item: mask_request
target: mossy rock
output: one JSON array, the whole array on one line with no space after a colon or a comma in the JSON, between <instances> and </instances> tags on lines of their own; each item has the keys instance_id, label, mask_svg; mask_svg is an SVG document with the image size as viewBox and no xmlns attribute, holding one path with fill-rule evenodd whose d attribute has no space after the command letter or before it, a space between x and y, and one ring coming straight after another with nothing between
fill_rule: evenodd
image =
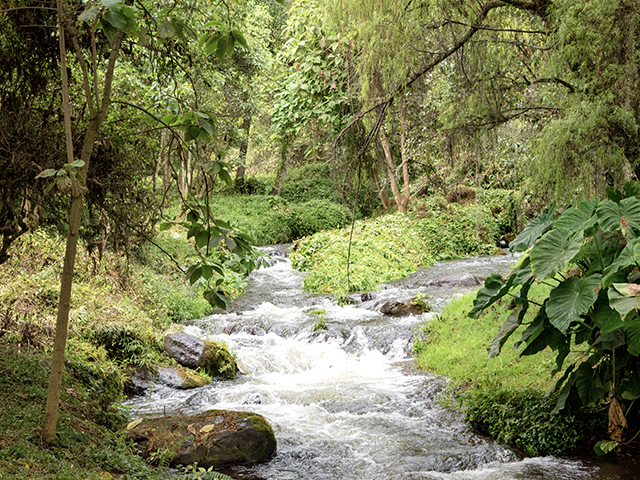
<instances>
[{"instance_id":1,"label":"mossy rock","mask_svg":"<svg viewBox=\"0 0 640 480\"><path fill-rule=\"evenodd\" d=\"M264 417L256 413L219 410L212 410L196 415L177 415L164 417L140 419L130 422L126 428L127 438L137 443L143 457L161 454L167 456L167 460L170 465L187 465L196 463L203 468L251 464L267 460L275 454L277 443L272 427Z\"/></svg>"},{"instance_id":2,"label":"mossy rock","mask_svg":"<svg viewBox=\"0 0 640 480\"><path fill-rule=\"evenodd\" d=\"M224 344L205 340L204 343L204 348L201 355L199 363L199 367L203 368L209 375L219 377L230 379L235 379L238 369L235 357L232 355Z\"/></svg>"}]
</instances>

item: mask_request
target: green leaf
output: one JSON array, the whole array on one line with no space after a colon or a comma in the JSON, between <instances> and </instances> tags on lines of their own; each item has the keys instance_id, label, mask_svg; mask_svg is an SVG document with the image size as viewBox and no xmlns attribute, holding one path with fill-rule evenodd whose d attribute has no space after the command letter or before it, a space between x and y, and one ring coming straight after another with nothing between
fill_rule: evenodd
<instances>
[{"instance_id":1,"label":"green leaf","mask_svg":"<svg viewBox=\"0 0 640 480\"><path fill-rule=\"evenodd\" d=\"M579 366L575 374L575 383L578 393L583 405L587 405L602 399L606 393L596 368L595 370L591 361L586 361Z\"/></svg>"},{"instance_id":2,"label":"green leaf","mask_svg":"<svg viewBox=\"0 0 640 480\"><path fill-rule=\"evenodd\" d=\"M640 318L638 315L634 315L631 319L627 319L624 329L627 339L627 349L629 354L636 356L640 356Z\"/></svg>"},{"instance_id":3,"label":"green leaf","mask_svg":"<svg viewBox=\"0 0 640 480\"><path fill-rule=\"evenodd\" d=\"M569 263L580 250L583 242L583 231L572 232L562 228L558 228L548 232L539 239L533 247L530 254L531 260L531 269L539 282L560 271Z\"/></svg>"},{"instance_id":4,"label":"green leaf","mask_svg":"<svg viewBox=\"0 0 640 480\"><path fill-rule=\"evenodd\" d=\"M233 181L226 169L221 169L219 173L220 173L220 178L226 183L229 188L233 187Z\"/></svg>"},{"instance_id":5,"label":"green leaf","mask_svg":"<svg viewBox=\"0 0 640 480\"><path fill-rule=\"evenodd\" d=\"M473 302L474 305L468 314L469 317L474 318L480 313L508 293L509 290L513 284L513 280L516 274L512 275L506 283L500 275L495 273L489 276L485 281L484 287L479 290Z\"/></svg>"},{"instance_id":6,"label":"green leaf","mask_svg":"<svg viewBox=\"0 0 640 480\"><path fill-rule=\"evenodd\" d=\"M513 312L503 324L488 348L488 358L493 358L499 355L502 347L506 341L517 329L520 325L520 320L518 312Z\"/></svg>"},{"instance_id":7,"label":"green leaf","mask_svg":"<svg viewBox=\"0 0 640 480\"><path fill-rule=\"evenodd\" d=\"M606 290L600 290L599 296L594 305L593 314L594 325L599 329L601 333L607 333L623 326L624 322L619 312L610 307Z\"/></svg>"},{"instance_id":8,"label":"green leaf","mask_svg":"<svg viewBox=\"0 0 640 480\"><path fill-rule=\"evenodd\" d=\"M619 444L617 441L611 440L601 440L594 445L594 452L600 456L606 455L611 452L618 448Z\"/></svg>"},{"instance_id":9,"label":"green leaf","mask_svg":"<svg viewBox=\"0 0 640 480\"><path fill-rule=\"evenodd\" d=\"M224 293L220 290L216 291L210 290L206 290L203 294L204 297L211 306L215 308L226 309L227 305L227 300L224 295Z\"/></svg>"},{"instance_id":10,"label":"green leaf","mask_svg":"<svg viewBox=\"0 0 640 480\"><path fill-rule=\"evenodd\" d=\"M516 350L520 345L524 343L528 343L536 338L544 329L545 319L548 322L544 308L540 308L537 313L534 319L527 327L522 334L521 338L513 345Z\"/></svg>"},{"instance_id":11,"label":"green leaf","mask_svg":"<svg viewBox=\"0 0 640 480\"><path fill-rule=\"evenodd\" d=\"M221 36L217 35L212 35L207 37L206 43L204 47L204 53L207 55L211 55L217 48L218 42Z\"/></svg>"},{"instance_id":12,"label":"green leaf","mask_svg":"<svg viewBox=\"0 0 640 480\"><path fill-rule=\"evenodd\" d=\"M46 178L54 176L57 174L58 170L52 169L46 169L38 174L35 178L37 179L40 178Z\"/></svg>"},{"instance_id":13,"label":"green leaf","mask_svg":"<svg viewBox=\"0 0 640 480\"><path fill-rule=\"evenodd\" d=\"M171 21L167 20L158 25L157 30L157 34L159 38L166 38L164 39L172 38L176 35L176 31L175 27Z\"/></svg>"},{"instance_id":14,"label":"green leaf","mask_svg":"<svg viewBox=\"0 0 640 480\"><path fill-rule=\"evenodd\" d=\"M168 230L172 228L173 224L172 222L164 222L159 225L159 231L163 231Z\"/></svg>"},{"instance_id":15,"label":"green leaf","mask_svg":"<svg viewBox=\"0 0 640 480\"><path fill-rule=\"evenodd\" d=\"M626 245L614 262L605 268L604 273L605 274L604 285L608 286L618 271L634 264L640 264L640 243L633 237Z\"/></svg>"},{"instance_id":16,"label":"green leaf","mask_svg":"<svg viewBox=\"0 0 640 480\"><path fill-rule=\"evenodd\" d=\"M223 60L225 55L227 51L228 39L227 37L222 37L217 41L217 46L216 55L219 60Z\"/></svg>"},{"instance_id":17,"label":"green leaf","mask_svg":"<svg viewBox=\"0 0 640 480\"><path fill-rule=\"evenodd\" d=\"M188 271L187 275L187 279L191 285L195 284L202 276L202 267L200 266L194 266L196 267L192 269L190 273Z\"/></svg>"},{"instance_id":18,"label":"green leaf","mask_svg":"<svg viewBox=\"0 0 640 480\"><path fill-rule=\"evenodd\" d=\"M103 17L103 20L107 22L115 28L120 30L126 27L127 21L126 17L119 12L114 10L110 10L106 12Z\"/></svg>"},{"instance_id":19,"label":"green leaf","mask_svg":"<svg viewBox=\"0 0 640 480\"><path fill-rule=\"evenodd\" d=\"M566 336L551 324L547 317L545 315L540 332L535 336L531 335L531 339L521 354L521 356L529 356L544 350L547 346L557 351L566 341Z\"/></svg>"},{"instance_id":20,"label":"green leaf","mask_svg":"<svg viewBox=\"0 0 640 480\"><path fill-rule=\"evenodd\" d=\"M530 222L510 245L510 250L514 252L521 252L532 246L536 240L539 237L552 226L554 219L554 207L548 207L541 212L537 217Z\"/></svg>"},{"instance_id":21,"label":"green leaf","mask_svg":"<svg viewBox=\"0 0 640 480\"><path fill-rule=\"evenodd\" d=\"M100 3L105 7L109 9L112 9L116 7L120 2L120 0L101 0L101 2Z\"/></svg>"},{"instance_id":22,"label":"green leaf","mask_svg":"<svg viewBox=\"0 0 640 480\"><path fill-rule=\"evenodd\" d=\"M85 164L86 163L82 160L78 159L76 160L74 160L70 165L73 167L78 168L82 168Z\"/></svg>"},{"instance_id":23,"label":"green leaf","mask_svg":"<svg viewBox=\"0 0 640 480\"><path fill-rule=\"evenodd\" d=\"M630 197L640 197L640 183L636 180L632 180L625 183L623 187L623 193L625 198Z\"/></svg>"},{"instance_id":24,"label":"green leaf","mask_svg":"<svg viewBox=\"0 0 640 480\"><path fill-rule=\"evenodd\" d=\"M605 200L600 203L597 208L597 214L601 228L605 231L612 231L620 229L626 233L631 229L640 230L640 200L634 196L621 200L619 204L609 200Z\"/></svg>"},{"instance_id":25,"label":"green leaf","mask_svg":"<svg viewBox=\"0 0 640 480\"><path fill-rule=\"evenodd\" d=\"M248 50L249 50L249 47L241 31L237 30L238 29L234 29L230 31L237 43L238 43L244 48Z\"/></svg>"},{"instance_id":26,"label":"green leaf","mask_svg":"<svg viewBox=\"0 0 640 480\"><path fill-rule=\"evenodd\" d=\"M619 347L627 343L622 327L618 329L605 333L599 335L597 339L593 342L592 347L597 347L602 350L611 350Z\"/></svg>"},{"instance_id":27,"label":"green leaf","mask_svg":"<svg viewBox=\"0 0 640 480\"><path fill-rule=\"evenodd\" d=\"M213 267L209 265L203 264L202 267L202 276L205 280L209 280L213 275L214 269L213 271Z\"/></svg>"},{"instance_id":28,"label":"green leaf","mask_svg":"<svg viewBox=\"0 0 640 480\"><path fill-rule=\"evenodd\" d=\"M598 197L594 199L581 202L577 205L567 208L553 225L554 228L564 228L571 231L585 230L596 224L599 218L594 214L599 201Z\"/></svg>"},{"instance_id":29,"label":"green leaf","mask_svg":"<svg viewBox=\"0 0 640 480\"><path fill-rule=\"evenodd\" d=\"M225 237L225 242L229 250L232 251L236 248L237 244L234 241L234 240L228 237Z\"/></svg>"},{"instance_id":30,"label":"green leaf","mask_svg":"<svg viewBox=\"0 0 640 480\"><path fill-rule=\"evenodd\" d=\"M546 312L550 322L562 333L566 333L572 322L579 320L581 315L586 314L597 298L601 277L597 274L584 278L572 277L562 282L550 292L548 301L546 305Z\"/></svg>"},{"instance_id":31,"label":"green leaf","mask_svg":"<svg viewBox=\"0 0 640 480\"><path fill-rule=\"evenodd\" d=\"M100 7L96 6L87 9L81 13L78 17L78 22L81 24L86 22L87 23L92 22L96 17L100 11Z\"/></svg>"},{"instance_id":32,"label":"green leaf","mask_svg":"<svg viewBox=\"0 0 640 480\"><path fill-rule=\"evenodd\" d=\"M606 192L607 198L616 203L618 203L624 198L622 192L619 191L619 190L612 186L607 186L606 188Z\"/></svg>"},{"instance_id":33,"label":"green leaf","mask_svg":"<svg viewBox=\"0 0 640 480\"><path fill-rule=\"evenodd\" d=\"M208 174L213 176L218 174L221 170L221 166L219 162L209 162L205 164L204 164L202 168L204 172Z\"/></svg>"},{"instance_id":34,"label":"green leaf","mask_svg":"<svg viewBox=\"0 0 640 480\"><path fill-rule=\"evenodd\" d=\"M102 21L101 20L100 25L105 35L110 43L113 43L118 33L118 29L112 26L109 22Z\"/></svg>"},{"instance_id":35,"label":"green leaf","mask_svg":"<svg viewBox=\"0 0 640 480\"><path fill-rule=\"evenodd\" d=\"M640 307L640 297L638 296L640 285L636 284L620 283L613 283L608 292L609 304L624 318L631 310L638 310Z\"/></svg>"}]
</instances>

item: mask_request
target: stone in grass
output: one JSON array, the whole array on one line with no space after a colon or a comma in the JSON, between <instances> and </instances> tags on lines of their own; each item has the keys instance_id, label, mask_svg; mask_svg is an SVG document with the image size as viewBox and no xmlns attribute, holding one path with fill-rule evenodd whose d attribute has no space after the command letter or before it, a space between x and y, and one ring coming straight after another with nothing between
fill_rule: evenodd
<instances>
[{"instance_id":1,"label":"stone in grass","mask_svg":"<svg viewBox=\"0 0 640 480\"><path fill-rule=\"evenodd\" d=\"M266 461L275 454L277 444L273 430L265 418L255 413L218 410L212 410L196 415L178 415L140 419L131 422L126 426L127 439L135 442L140 449L141 456L145 458L152 456L166 455L169 465L189 465L197 462L199 467L214 468L236 465L245 465Z\"/></svg>"},{"instance_id":2,"label":"stone in grass","mask_svg":"<svg viewBox=\"0 0 640 480\"><path fill-rule=\"evenodd\" d=\"M168 355L176 360L182 365L193 369L202 368L213 377L221 377L229 379L235 379L238 368L234 357L223 344L200 339L200 338L180 332L164 336L164 341L165 349Z\"/></svg>"},{"instance_id":3,"label":"stone in grass","mask_svg":"<svg viewBox=\"0 0 640 480\"><path fill-rule=\"evenodd\" d=\"M381 304L380 308L380 312L386 315L395 316L418 315L432 310L431 305L425 301L423 295L418 295L413 298L388 301Z\"/></svg>"}]
</instances>

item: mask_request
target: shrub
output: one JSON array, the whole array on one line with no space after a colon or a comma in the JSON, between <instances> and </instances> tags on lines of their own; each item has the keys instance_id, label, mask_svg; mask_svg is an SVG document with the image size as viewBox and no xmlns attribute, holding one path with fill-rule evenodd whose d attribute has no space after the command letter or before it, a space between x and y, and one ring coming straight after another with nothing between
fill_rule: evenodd
<instances>
[{"instance_id":1,"label":"shrub","mask_svg":"<svg viewBox=\"0 0 640 480\"><path fill-rule=\"evenodd\" d=\"M292 205L291 210L293 212L295 220L293 225L294 235L298 238L310 235L322 230L328 230L341 227L347 225L349 221L349 212L345 207L329 200L321 199L315 199L304 203Z\"/></svg>"}]
</instances>

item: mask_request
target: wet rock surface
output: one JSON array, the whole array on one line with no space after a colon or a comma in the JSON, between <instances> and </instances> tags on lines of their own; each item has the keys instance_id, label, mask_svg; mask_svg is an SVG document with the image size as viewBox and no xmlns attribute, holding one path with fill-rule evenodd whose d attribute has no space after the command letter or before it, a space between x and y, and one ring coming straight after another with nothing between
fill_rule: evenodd
<instances>
[{"instance_id":1,"label":"wet rock surface","mask_svg":"<svg viewBox=\"0 0 640 480\"><path fill-rule=\"evenodd\" d=\"M203 468L254 464L270 459L276 453L276 439L272 428L265 418L255 413L220 410L210 410L197 415L178 415L140 419L130 422L126 427L127 439L136 442L144 458L156 453L170 452L171 456L170 465L190 465L196 463Z\"/></svg>"}]
</instances>

